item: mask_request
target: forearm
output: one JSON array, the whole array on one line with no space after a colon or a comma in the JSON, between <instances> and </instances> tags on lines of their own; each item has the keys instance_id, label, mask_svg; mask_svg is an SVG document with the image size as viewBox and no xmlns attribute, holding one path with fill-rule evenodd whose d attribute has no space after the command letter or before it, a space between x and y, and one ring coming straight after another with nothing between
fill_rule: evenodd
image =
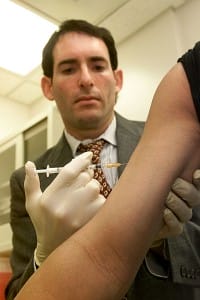
<instances>
[{"instance_id":1,"label":"forearm","mask_svg":"<svg viewBox=\"0 0 200 300\"><path fill-rule=\"evenodd\" d=\"M196 151L199 147L199 125L196 119L191 100L191 96L186 85L186 92L177 95L176 77L169 80L164 80L156 94L142 139L120 179L102 208L90 222L53 253L47 259L29 283L25 287L17 299L53 299L106 299L120 299L133 279L144 257L160 227L164 200L168 193L171 185L178 176L183 174L186 179L191 179L192 171L200 166L200 158ZM189 167L184 168L190 158L194 158ZM170 92L166 94L166 85L170 87Z\"/></svg>"}]
</instances>

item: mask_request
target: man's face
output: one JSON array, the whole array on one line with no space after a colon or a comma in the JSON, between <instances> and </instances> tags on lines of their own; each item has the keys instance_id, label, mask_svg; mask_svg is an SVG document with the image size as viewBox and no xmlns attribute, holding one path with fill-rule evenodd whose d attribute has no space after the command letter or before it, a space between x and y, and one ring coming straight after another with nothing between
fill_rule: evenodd
<instances>
[{"instance_id":1,"label":"man's face","mask_svg":"<svg viewBox=\"0 0 200 300\"><path fill-rule=\"evenodd\" d=\"M55 99L65 125L68 132L78 138L91 138L90 133L100 134L104 131L111 121L113 117L113 112L117 93L120 91L122 83L122 75L121 70L113 71L111 67L108 49L102 40L82 33L71 32L65 34L60 37L53 51L53 55L54 63L52 80L46 77L48 94L47 97L51 100ZM81 131L84 133L82 137Z\"/></svg>"}]
</instances>

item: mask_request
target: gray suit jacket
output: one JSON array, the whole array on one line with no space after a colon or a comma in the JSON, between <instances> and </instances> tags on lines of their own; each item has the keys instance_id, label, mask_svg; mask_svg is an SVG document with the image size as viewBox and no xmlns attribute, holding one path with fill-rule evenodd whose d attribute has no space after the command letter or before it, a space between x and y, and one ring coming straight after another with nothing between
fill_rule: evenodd
<instances>
[{"instance_id":1,"label":"gray suit jacket","mask_svg":"<svg viewBox=\"0 0 200 300\"><path fill-rule=\"evenodd\" d=\"M177 299L186 300L198 299L194 297L194 290L192 287L196 286L200 287L200 208L195 208L192 221L188 223L185 227L184 233L177 237L167 241L170 261L164 268L169 269L169 275L167 279L161 278L158 270L158 276L148 271L145 262L141 267L134 282L130 288L128 295L128 299L147 300L149 299L154 300L179 300ZM25 208L25 198L23 185L24 183L24 168L20 168L13 173L11 177L11 224L13 232L13 250L11 258L11 263L13 270L13 276L6 290L6 300L14 299L15 296L34 271L33 264L33 253L36 246L36 238L33 226ZM122 162L128 161L139 140L143 130L144 122L130 121L116 114L117 126L117 133L116 131L118 150L118 160ZM55 146L48 150L40 157L35 161L37 168L45 168L48 164L52 167L57 166L63 166L72 159L72 152L63 134L60 140ZM48 178L42 174L41 177L41 189L44 190L52 181L56 175L52 175ZM163 267L164 262L158 257L150 257L149 264L151 270L151 263L154 271L154 266ZM118 171L120 176L124 167L120 167ZM200 296L199 288L196 292Z\"/></svg>"}]
</instances>

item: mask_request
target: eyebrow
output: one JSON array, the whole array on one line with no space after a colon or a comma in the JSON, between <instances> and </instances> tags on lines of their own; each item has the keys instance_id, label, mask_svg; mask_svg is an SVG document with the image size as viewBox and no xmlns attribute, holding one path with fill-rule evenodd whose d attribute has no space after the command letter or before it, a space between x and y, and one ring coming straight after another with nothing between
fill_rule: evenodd
<instances>
[{"instance_id":1,"label":"eyebrow","mask_svg":"<svg viewBox=\"0 0 200 300\"><path fill-rule=\"evenodd\" d=\"M106 58L105 58L101 56L92 56L90 59L90 60L96 62L94 61L98 61L107 62Z\"/></svg>"},{"instance_id":2,"label":"eyebrow","mask_svg":"<svg viewBox=\"0 0 200 300\"><path fill-rule=\"evenodd\" d=\"M78 60L74 58L71 58L63 60L58 63L58 67L61 67L62 65L69 64L74 64L78 62ZM100 56L91 56L90 58L89 56L89 61L94 62L99 62L97 61L102 62L100 61L105 62L107 63L107 61L104 57Z\"/></svg>"}]
</instances>

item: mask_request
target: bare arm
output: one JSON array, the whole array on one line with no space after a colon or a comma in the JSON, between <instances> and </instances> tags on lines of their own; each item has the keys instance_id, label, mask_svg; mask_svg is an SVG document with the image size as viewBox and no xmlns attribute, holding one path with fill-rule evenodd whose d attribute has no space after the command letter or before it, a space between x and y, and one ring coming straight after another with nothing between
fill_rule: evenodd
<instances>
[{"instance_id":1,"label":"bare arm","mask_svg":"<svg viewBox=\"0 0 200 300\"><path fill-rule=\"evenodd\" d=\"M163 206L165 197L169 191L170 186L179 175L190 181L193 170L200 166L200 157L197 152L200 142L200 129L193 103L188 82L181 64L177 64L163 79L155 94L143 136L126 169L103 207L91 221L68 240L59 247L49 256L40 268L25 285L16 298L18 300L28 299L32 300L71 299L120 299L133 279L155 235L160 227ZM153 180L156 174L157 181ZM186 164L190 160L190 165Z\"/></svg>"}]
</instances>

